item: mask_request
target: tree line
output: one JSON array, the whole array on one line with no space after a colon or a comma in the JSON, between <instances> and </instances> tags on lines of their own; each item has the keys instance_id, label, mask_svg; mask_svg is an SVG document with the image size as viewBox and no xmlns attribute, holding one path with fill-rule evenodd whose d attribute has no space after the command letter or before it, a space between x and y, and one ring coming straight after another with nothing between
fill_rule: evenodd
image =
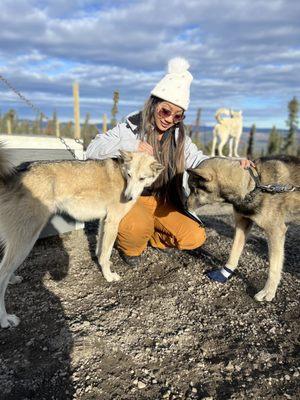
<instances>
[{"instance_id":1,"label":"tree line","mask_svg":"<svg viewBox=\"0 0 300 400\"><path fill-rule=\"evenodd\" d=\"M284 135L274 125L270 131L268 138L267 148L261 150L259 155L255 150L255 144L256 124L252 125L250 130L247 145L240 151L249 158L264 155L272 155L283 154L300 156L300 145L297 139L298 125L299 101L294 97L288 104L288 117L286 121L287 131ZM46 118L41 114L36 116L34 121L19 119L16 111L12 109L3 114L0 112L0 133L29 134L33 134L58 135L59 128L59 135L63 137L74 137L74 123L71 121L58 124L57 112L53 111L52 118ZM200 141L200 117L201 109L198 109L196 121L194 125L187 125L188 133L201 149L205 152L210 153L211 142L207 144ZM85 147L99 131L96 125L90 122L91 115L87 112L84 123L81 126L82 136ZM103 122L103 128L104 132L108 129L114 127L117 123L117 119L119 96L119 92L115 91L113 97L113 105L111 111L111 116L110 123Z\"/></svg>"},{"instance_id":2,"label":"tree line","mask_svg":"<svg viewBox=\"0 0 300 400\"><path fill-rule=\"evenodd\" d=\"M261 155L275 155L282 154L300 156L300 145L297 137L298 127L298 123L299 103L296 97L292 97L294 98L288 103L288 117L286 121L287 128L287 133L283 136L274 124L269 134L267 148L263 151ZM250 130L248 141L247 152L247 158L253 158L254 150L254 141L256 130L256 126L257 125L253 124Z\"/></svg>"}]
</instances>

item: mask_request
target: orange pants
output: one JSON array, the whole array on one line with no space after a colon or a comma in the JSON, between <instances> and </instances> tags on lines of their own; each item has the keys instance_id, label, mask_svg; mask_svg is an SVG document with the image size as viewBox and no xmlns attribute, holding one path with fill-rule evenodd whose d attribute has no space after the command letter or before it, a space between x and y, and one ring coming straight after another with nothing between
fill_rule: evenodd
<instances>
[{"instance_id":1,"label":"orange pants","mask_svg":"<svg viewBox=\"0 0 300 400\"><path fill-rule=\"evenodd\" d=\"M153 196L141 196L130 211L120 222L117 240L117 247L128 256L138 256L146 249L148 241L154 247L162 249L166 248L191 249L197 248L203 244L205 240L205 229L201 227L198 223L179 211L171 204L165 203Z\"/></svg>"}]
</instances>

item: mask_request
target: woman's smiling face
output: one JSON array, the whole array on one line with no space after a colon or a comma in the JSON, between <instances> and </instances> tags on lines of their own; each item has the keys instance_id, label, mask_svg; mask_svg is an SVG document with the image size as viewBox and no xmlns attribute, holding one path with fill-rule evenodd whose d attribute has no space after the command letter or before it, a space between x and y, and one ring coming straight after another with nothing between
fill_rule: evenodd
<instances>
[{"instance_id":1,"label":"woman's smiling face","mask_svg":"<svg viewBox=\"0 0 300 400\"><path fill-rule=\"evenodd\" d=\"M156 106L154 119L155 117L155 123L159 131L163 132L166 131L179 122L184 119L184 111L182 108L175 105L171 103L166 101L162 101Z\"/></svg>"}]
</instances>

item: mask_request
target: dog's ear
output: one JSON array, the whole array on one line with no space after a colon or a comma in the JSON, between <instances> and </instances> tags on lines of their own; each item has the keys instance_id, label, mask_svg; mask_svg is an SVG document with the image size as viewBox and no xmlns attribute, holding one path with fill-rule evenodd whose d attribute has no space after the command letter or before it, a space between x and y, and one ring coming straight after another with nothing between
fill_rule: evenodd
<instances>
[{"instance_id":1,"label":"dog's ear","mask_svg":"<svg viewBox=\"0 0 300 400\"><path fill-rule=\"evenodd\" d=\"M157 161L153 162L150 166L151 168L154 172L155 173L160 173L165 167L158 162Z\"/></svg>"},{"instance_id":2,"label":"dog's ear","mask_svg":"<svg viewBox=\"0 0 300 400\"><path fill-rule=\"evenodd\" d=\"M131 153L131 152L120 150L119 151L120 155L122 160L125 162L129 162L131 161L133 157Z\"/></svg>"},{"instance_id":3,"label":"dog's ear","mask_svg":"<svg viewBox=\"0 0 300 400\"><path fill-rule=\"evenodd\" d=\"M197 180L201 180L205 182L209 182L212 181L213 178L211 173L206 169L202 168L198 168L200 169L189 169L188 171L189 175L194 176L192 177L199 179Z\"/></svg>"}]
</instances>

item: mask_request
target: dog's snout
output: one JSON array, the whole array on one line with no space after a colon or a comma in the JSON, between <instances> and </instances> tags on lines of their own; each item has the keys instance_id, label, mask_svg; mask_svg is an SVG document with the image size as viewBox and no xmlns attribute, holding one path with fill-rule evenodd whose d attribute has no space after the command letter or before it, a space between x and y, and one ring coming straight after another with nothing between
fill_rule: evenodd
<instances>
[{"instance_id":1,"label":"dog's snout","mask_svg":"<svg viewBox=\"0 0 300 400\"><path fill-rule=\"evenodd\" d=\"M125 195L124 196L126 201L129 201L133 200L133 197L130 193L129 195L125 193Z\"/></svg>"}]
</instances>

